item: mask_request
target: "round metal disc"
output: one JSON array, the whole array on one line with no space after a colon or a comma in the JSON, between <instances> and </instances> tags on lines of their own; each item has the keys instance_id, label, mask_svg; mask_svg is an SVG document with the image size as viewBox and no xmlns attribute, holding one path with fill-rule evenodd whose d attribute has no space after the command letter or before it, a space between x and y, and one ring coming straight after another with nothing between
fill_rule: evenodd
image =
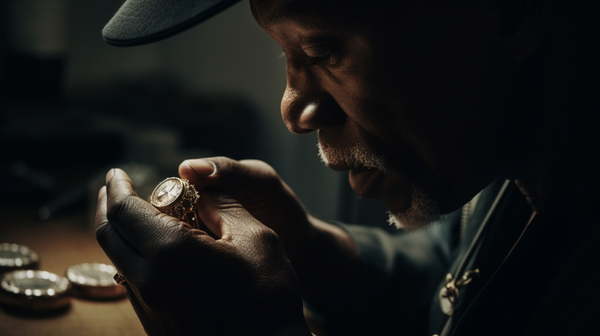
<instances>
[{"instance_id":1,"label":"round metal disc","mask_svg":"<svg viewBox=\"0 0 600 336\"><path fill-rule=\"evenodd\" d=\"M53 311L65 308L70 304L70 297L68 294L71 287L70 283L67 278L46 271L32 270L18 270L4 274L0 283L0 302L16 309L35 312Z\"/></svg>"},{"instance_id":2,"label":"round metal disc","mask_svg":"<svg viewBox=\"0 0 600 336\"><path fill-rule=\"evenodd\" d=\"M113 277L117 271L115 266L97 263L85 263L79 265L71 266L67 271L67 277L74 286L73 294L81 298L94 299L116 299L124 297L126 290L124 286L120 286L114 281Z\"/></svg>"},{"instance_id":3,"label":"round metal disc","mask_svg":"<svg viewBox=\"0 0 600 336\"><path fill-rule=\"evenodd\" d=\"M20 269L37 269L39 258L38 254L26 246L17 244L7 243L0 243L0 273Z\"/></svg>"},{"instance_id":4,"label":"round metal disc","mask_svg":"<svg viewBox=\"0 0 600 336\"><path fill-rule=\"evenodd\" d=\"M157 185L153 192L151 196L151 204L160 210L168 208L181 199L184 191L184 185L182 181L178 178L171 177L166 179Z\"/></svg>"}]
</instances>

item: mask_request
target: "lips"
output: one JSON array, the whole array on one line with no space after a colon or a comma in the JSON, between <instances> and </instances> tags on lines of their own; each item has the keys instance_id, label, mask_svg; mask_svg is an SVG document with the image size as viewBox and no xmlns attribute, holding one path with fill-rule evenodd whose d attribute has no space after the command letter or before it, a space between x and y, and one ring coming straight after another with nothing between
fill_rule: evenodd
<instances>
[{"instance_id":1,"label":"lips","mask_svg":"<svg viewBox=\"0 0 600 336\"><path fill-rule=\"evenodd\" d=\"M327 163L326 166L331 169L337 171L344 171L353 169L354 168L349 166L337 164Z\"/></svg>"},{"instance_id":2,"label":"lips","mask_svg":"<svg viewBox=\"0 0 600 336\"><path fill-rule=\"evenodd\" d=\"M372 198L378 198L377 196L381 194L382 180L384 176L381 170L375 168L359 167L352 167L345 165L327 163L327 167L336 171L345 171L349 170L349 183L355 193L361 197Z\"/></svg>"},{"instance_id":3,"label":"lips","mask_svg":"<svg viewBox=\"0 0 600 336\"><path fill-rule=\"evenodd\" d=\"M350 169L349 178L349 183L356 194L362 197L378 199L381 193L384 175L382 171L374 168L357 168L355 169Z\"/></svg>"}]
</instances>

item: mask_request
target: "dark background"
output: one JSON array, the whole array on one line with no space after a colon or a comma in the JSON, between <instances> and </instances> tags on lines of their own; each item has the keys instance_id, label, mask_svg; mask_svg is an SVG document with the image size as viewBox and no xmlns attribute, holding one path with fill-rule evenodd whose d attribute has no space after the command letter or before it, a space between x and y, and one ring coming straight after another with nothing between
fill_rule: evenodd
<instances>
[{"instance_id":1,"label":"dark background","mask_svg":"<svg viewBox=\"0 0 600 336\"><path fill-rule=\"evenodd\" d=\"M0 54L1 109L0 114L0 142L1 172L5 180L1 200L5 211L34 212L42 219L84 210L91 220L97 190L102 184L104 174L110 167L121 167L131 174L142 196L147 195L156 183L166 177L177 175L177 166L184 159L224 154L235 159L256 158L270 163L298 195L312 214L325 219L340 218L338 195L346 182L346 174L330 171L317 159L316 134L301 136L291 134L281 121L279 105L285 86L285 58L280 58L281 48L253 21L247 1L242 2L197 27L167 40L140 47L126 48L111 47L102 40L101 29L121 4L121 0L2 0Z\"/></svg>"}]
</instances>

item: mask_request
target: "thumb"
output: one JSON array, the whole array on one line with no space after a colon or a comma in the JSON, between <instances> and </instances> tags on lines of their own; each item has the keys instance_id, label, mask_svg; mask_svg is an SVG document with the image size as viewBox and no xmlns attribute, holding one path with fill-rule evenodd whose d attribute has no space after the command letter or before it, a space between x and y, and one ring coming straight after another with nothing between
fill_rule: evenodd
<instances>
[{"instance_id":1,"label":"thumb","mask_svg":"<svg viewBox=\"0 0 600 336\"><path fill-rule=\"evenodd\" d=\"M270 230L249 213L238 201L229 195L215 190L203 190L200 194L197 211L198 217L206 226L211 231L220 239L226 241L234 243L243 240L247 240L263 229Z\"/></svg>"},{"instance_id":2,"label":"thumb","mask_svg":"<svg viewBox=\"0 0 600 336\"><path fill-rule=\"evenodd\" d=\"M249 198L253 198L256 194L257 190L263 190L267 185L271 189L282 184L281 180L273 168L264 162L257 160L244 160L238 161L224 157L211 157L211 158L187 160L181 163L179 167L179 175L183 178L188 179L199 190L217 188L227 192L235 197L240 201L244 202Z\"/></svg>"}]
</instances>

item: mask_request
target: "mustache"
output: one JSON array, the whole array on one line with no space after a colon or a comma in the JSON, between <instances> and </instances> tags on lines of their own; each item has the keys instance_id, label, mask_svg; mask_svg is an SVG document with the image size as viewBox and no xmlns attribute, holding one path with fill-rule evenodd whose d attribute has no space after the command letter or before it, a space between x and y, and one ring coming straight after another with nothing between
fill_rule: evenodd
<instances>
[{"instance_id":1,"label":"mustache","mask_svg":"<svg viewBox=\"0 0 600 336\"><path fill-rule=\"evenodd\" d=\"M342 148L335 148L328 145L324 145L319 142L317 144L318 150L318 154L322 162L326 164L339 165L343 165L351 167L372 168L380 170L385 173L386 169L386 161L384 157L375 153L363 144L359 142L350 147Z\"/></svg>"}]
</instances>

